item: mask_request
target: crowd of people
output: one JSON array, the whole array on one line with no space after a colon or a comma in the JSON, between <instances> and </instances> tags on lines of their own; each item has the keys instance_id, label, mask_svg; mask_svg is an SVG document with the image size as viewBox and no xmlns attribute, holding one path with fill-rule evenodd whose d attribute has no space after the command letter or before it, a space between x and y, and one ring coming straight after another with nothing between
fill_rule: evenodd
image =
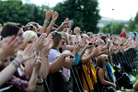
<instances>
[{"instance_id":1,"label":"crowd of people","mask_svg":"<svg viewBox=\"0 0 138 92\"><path fill-rule=\"evenodd\" d=\"M55 23L59 16L59 14L55 11L47 10L43 26L42 26L35 22L30 22L23 26L19 23L9 22L4 24L4 26L0 25L0 83L0 89L11 86L7 91L10 92L22 92L26 91L30 92L35 91L40 92L44 92L44 82L46 79L50 88L51 86L51 82L53 83L52 86L55 89L50 89L50 92L71 92L71 78L71 73L70 69L75 65L82 65L86 75L87 74L89 79L90 89L96 91L101 90L98 92L105 92L106 87L109 86L116 90L116 85L111 79L112 75L111 74L106 67L107 65L112 68L114 67L114 63L112 61L112 54L116 54L120 52L123 53L129 49L132 48L136 49L138 46L133 38L128 36L123 29L119 37L114 35L102 34L94 34L91 32L86 33L80 30L82 29L78 27L72 28L74 21L67 18L63 21L59 27ZM86 84L86 82L82 74L82 82L84 90L89 91L89 89ZM93 86L96 82L98 85L98 90L94 90ZM51 16L52 20L50 21ZM135 87L136 90L138 87Z\"/></svg>"}]
</instances>

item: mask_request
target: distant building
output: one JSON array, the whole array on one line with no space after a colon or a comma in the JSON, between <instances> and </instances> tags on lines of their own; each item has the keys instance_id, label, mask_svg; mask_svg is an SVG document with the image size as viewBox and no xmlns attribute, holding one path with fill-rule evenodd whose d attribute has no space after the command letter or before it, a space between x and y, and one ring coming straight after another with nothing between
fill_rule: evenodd
<instances>
[{"instance_id":1,"label":"distant building","mask_svg":"<svg viewBox=\"0 0 138 92\"><path fill-rule=\"evenodd\" d=\"M119 20L113 19L112 21L112 18L103 17L102 19L101 17L101 21L100 19L97 25L97 27L102 28L107 24L110 23L112 23L113 20L113 23L118 23L122 22L126 24L125 25L126 29L128 26L128 20Z\"/></svg>"}]
</instances>

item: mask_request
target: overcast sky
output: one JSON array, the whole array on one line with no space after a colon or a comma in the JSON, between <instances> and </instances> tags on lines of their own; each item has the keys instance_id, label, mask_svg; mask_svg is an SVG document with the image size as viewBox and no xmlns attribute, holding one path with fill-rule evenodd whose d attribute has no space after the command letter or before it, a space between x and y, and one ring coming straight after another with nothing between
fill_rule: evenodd
<instances>
[{"instance_id":1,"label":"overcast sky","mask_svg":"<svg viewBox=\"0 0 138 92\"><path fill-rule=\"evenodd\" d=\"M134 18L136 14L136 13L138 10L138 0L98 0L99 2L100 15L103 17L107 17L115 19L125 20L129 20L131 17ZM58 2L62 2L64 0L30 0L30 2L31 2L38 5L46 4L50 6L51 7L55 6ZM24 1L26 0L22 0ZM115 10L112 10L113 9Z\"/></svg>"}]
</instances>

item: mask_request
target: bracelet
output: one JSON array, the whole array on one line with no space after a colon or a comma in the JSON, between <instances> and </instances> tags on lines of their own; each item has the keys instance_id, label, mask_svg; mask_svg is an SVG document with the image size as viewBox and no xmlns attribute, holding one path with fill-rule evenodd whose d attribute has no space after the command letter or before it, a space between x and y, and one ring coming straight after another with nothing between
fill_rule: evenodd
<instances>
[{"instance_id":1,"label":"bracelet","mask_svg":"<svg viewBox=\"0 0 138 92\"><path fill-rule=\"evenodd\" d=\"M42 78L38 80L41 80L41 83L36 83L37 86L42 86L42 85L44 82Z\"/></svg>"},{"instance_id":2,"label":"bracelet","mask_svg":"<svg viewBox=\"0 0 138 92\"><path fill-rule=\"evenodd\" d=\"M42 83L36 83L37 86L42 86L43 85L43 81Z\"/></svg>"},{"instance_id":3,"label":"bracelet","mask_svg":"<svg viewBox=\"0 0 138 92\"><path fill-rule=\"evenodd\" d=\"M16 67L16 68L19 67L19 63L18 65L15 61L12 61L12 65Z\"/></svg>"},{"instance_id":4,"label":"bracelet","mask_svg":"<svg viewBox=\"0 0 138 92\"><path fill-rule=\"evenodd\" d=\"M19 66L21 64L15 59L14 59L16 63L18 63Z\"/></svg>"},{"instance_id":5,"label":"bracelet","mask_svg":"<svg viewBox=\"0 0 138 92\"><path fill-rule=\"evenodd\" d=\"M55 22L51 21L52 24L55 25Z\"/></svg>"},{"instance_id":6,"label":"bracelet","mask_svg":"<svg viewBox=\"0 0 138 92\"><path fill-rule=\"evenodd\" d=\"M44 21L45 24L49 24L49 21Z\"/></svg>"}]
</instances>

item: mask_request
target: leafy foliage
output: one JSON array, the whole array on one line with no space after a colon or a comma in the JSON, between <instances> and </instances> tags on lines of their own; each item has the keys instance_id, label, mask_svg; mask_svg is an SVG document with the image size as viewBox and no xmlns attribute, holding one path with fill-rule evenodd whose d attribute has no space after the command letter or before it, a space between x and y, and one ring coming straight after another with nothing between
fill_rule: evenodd
<instances>
[{"instance_id":1,"label":"leafy foliage","mask_svg":"<svg viewBox=\"0 0 138 92\"><path fill-rule=\"evenodd\" d=\"M113 23L113 29L113 34L120 34L121 31L125 24L123 23ZM110 23L108 23L103 29L103 33L111 33L111 26L112 24Z\"/></svg>"},{"instance_id":2,"label":"leafy foliage","mask_svg":"<svg viewBox=\"0 0 138 92\"><path fill-rule=\"evenodd\" d=\"M128 31L137 32L138 32L138 11L134 19L135 20L131 19L129 21Z\"/></svg>"},{"instance_id":3,"label":"leafy foliage","mask_svg":"<svg viewBox=\"0 0 138 92\"><path fill-rule=\"evenodd\" d=\"M1 16L0 21L1 23L10 22L8 21L13 22L18 22L24 25L29 22L32 21L39 22L37 23L43 24L43 21L45 17L45 8L48 9L50 8L47 6L40 6L42 7L37 6L34 4L23 4L21 0L10 0L4 1L0 0L0 13L1 11L0 16Z\"/></svg>"},{"instance_id":4,"label":"leafy foliage","mask_svg":"<svg viewBox=\"0 0 138 92\"><path fill-rule=\"evenodd\" d=\"M98 7L98 1L96 0L66 0L61 3L58 3L53 9L59 13L59 17L56 24L60 25L64 20L67 16L68 17L75 22L74 27L77 26L78 26L83 29L81 30L91 31L95 33L98 31L98 28L96 27L99 19L100 19L99 10L97 7ZM7 1L0 0L0 23L11 22L18 22L24 25L25 25L29 22L33 21L37 22L41 25L42 25L45 17L45 13L46 9L50 9L50 7L48 6L43 5L41 6L37 6L34 4L29 3L25 4L23 4L21 0L5 0Z\"/></svg>"},{"instance_id":5,"label":"leafy foliage","mask_svg":"<svg viewBox=\"0 0 138 92\"><path fill-rule=\"evenodd\" d=\"M78 26L82 29L80 30L90 31L96 33L97 33L98 30L96 26L97 26L98 20L100 19L99 10L97 7L98 7L98 1L96 0L67 0L62 3L58 3L54 8L54 10L56 10L59 14L60 16L58 20L57 21L58 26L66 17L67 17L72 20L73 20L75 24L74 23L74 27L77 26Z\"/></svg>"}]
</instances>

